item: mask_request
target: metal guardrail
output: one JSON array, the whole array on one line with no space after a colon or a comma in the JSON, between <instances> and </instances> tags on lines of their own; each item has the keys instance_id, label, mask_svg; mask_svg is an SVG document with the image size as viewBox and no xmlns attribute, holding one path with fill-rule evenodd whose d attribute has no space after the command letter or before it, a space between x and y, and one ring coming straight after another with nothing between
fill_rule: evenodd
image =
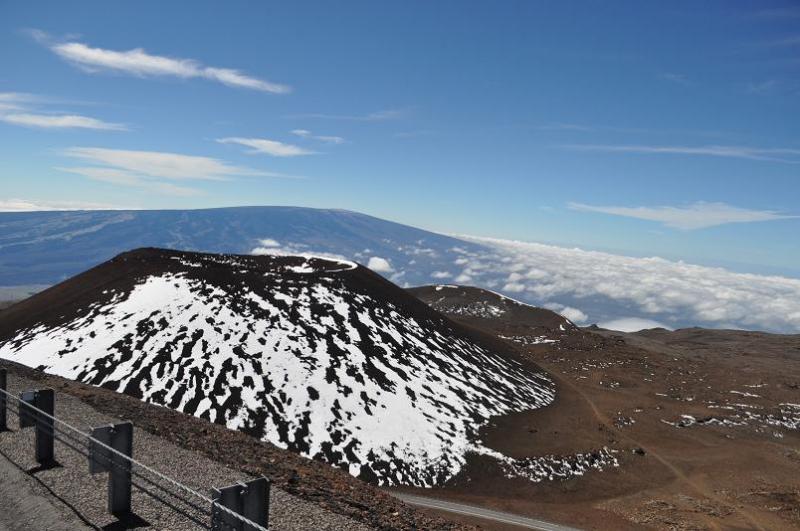
<instances>
[{"instance_id":1,"label":"metal guardrail","mask_svg":"<svg viewBox=\"0 0 800 531\"><path fill-rule=\"evenodd\" d=\"M7 415L9 411L18 416L20 428L36 427L35 458L44 467L55 463L55 441L88 459L89 473L109 473L108 511L118 517L131 513L131 491L134 486L143 493L175 510L201 527L214 530L251 531L268 531L270 481L264 477L213 490L211 498L132 458L133 425L129 422L93 428L88 433L54 416L55 392L51 389L25 391L18 397L7 391L7 370L0 368L0 432L8 430ZM206 523L187 513L149 489L154 488L207 517ZM147 484L147 487L136 482L134 478Z\"/></svg>"}]
</instances>

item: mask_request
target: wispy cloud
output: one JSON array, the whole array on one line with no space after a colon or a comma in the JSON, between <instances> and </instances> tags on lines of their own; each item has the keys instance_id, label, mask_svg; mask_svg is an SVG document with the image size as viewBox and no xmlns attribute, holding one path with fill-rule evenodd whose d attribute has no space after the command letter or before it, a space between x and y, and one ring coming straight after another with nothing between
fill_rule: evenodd
<instances>
[{"instance_id":1,"label":"wispy cloud","mask_svg":"<svg viewBox=\"0 0 800 531\"><path fill-rule=\"evenodd\" d=\"M667 81L684 86L690 85L690 81L685 75L677 73L671 72L663 72L657 75L661 79Z\"/></svg>"},{"instance_id":2,"label":"wispy cloud","mask_svg":"<svg viewBox=\"0 0 800 531\"><path fill-rule=\"evenodd\" d=\"M10 124L29 127L49 129L84 129L118 131L125 131L129 129L124 124L106 122L102 120L91 117L75 114L51 113L39 110L42 104L48 100L30 94L10 93L0 93L0 121Z\"/></svg>"},{"instance_id":3,"label":"wispy cloud","mask_svg":"<svg viewBox=\"0 0 800 531\"><path fill-rule=\"evenodd\" d=\"M567 131L590 132L596 130L596 127L578 124L570 123L566 123L556 122L547 124L536 126L536 129L547 131Z\"/></svg>"},{"instance_id":4,"label":"wispy cloud","mask_svg":"<svg viewBox=\"0 0 800 531\"><path fill-rule=\"evenodd\" d=\"M277 157L294 157L315 154L316 152L294 145L273 140L256 138L227 137L219 139L216 141L223 144L236 144L251 148L249 153L258 154L266 154Z\"/></svg>"},{"instance_id":5,"label":"wispy cloud","mask_svg":"<svg viewBox=\"0 0 800 531\"><path fill-rule=\"evenodd\" d=\"M339 136L323 135L314 135L311 131L304 129L294 129L290 133L301 138L320 141L321 142L332 144L342 144L346 142L345 139Z\"/></svg>"},{"instance_id":6,"label":"wispy cloud","mask_svg":"<svg viewBox=\"0 0 800 531\"><path fill-rule=\"evenodd\" d=\"M351 115L316 113L309 113L292 116L296 118L321 119L328 120L355 121L368 122L374 122L398 119L403 117L408 113L405 110L393 109L383 110L361 115Z\"/></svg>"},{"instance_id":7,"label":"wispy cloud","mask_svg":"<svg viewBox=\"0 0 800 531\"><path fill-rule=\"evenodd\" d=\"M800 164L800 149L790 148L758 148L743 146L723 146L717 145L693 147L689 146L663 146L641 145L612 145L590 144L568 144L559 147L572 150L617 153L689 155L733 158L778 162L794 164Z\"/></svg>"},{"instance_id":8,"label":"wispy cloud","mask_svg":"<svg viewBox=\"0 0 800 531\"><path fill-rule=\"evenodd\" d=\"M191 196L203 193L200 189L179 185L168 181L227 181L237 176L292 177L284 175L231 165L215 158L164 152L124 150L90 147L73 147L62 151L63 155L91 163L91 166L57 167L58 170L83 176L89 179L121 186L138 188L149 192L180 196Z\"/></svg>"},{"instance_id":9,"label":"wispy cloud","mask_svg":"<svg viewBox=\"0 0 800 531\"><path fill-rule=\"evenodd\" d=\"M228 180L231 176L264 175L266 173L255 170L231 165L223 161L213 158L201 156L195 156L166 152L125 150L90 147L72 147L63 151L64 155L102 165L132 172L136 174L150 177L181 180Z\"/></svg>"},{"instance_id":10,"label":"wispy cloud","mask_svg":"<svg viewBox=\"0 0 800 531\"><path fill-rule=\"evenodd\" d=\"M423 130L402 131L394 134L393 137L401 139L407 139L423 137L431 136L437 134L437 131L431 130L427 130L421 129Z\"/></svg>"},{"instance_id":11,"label":"wispy cloud","mask_svg":"<svg viewBox=\"0 0 800 531\"><path fill-rule=\"evenodd\" d=\"M770 47L789 47L800 46L800 35L794 35L772 40L764 43L765 46Z\"/></svg>"},{"instance_id":12,"label":"wispy cloud","mask_svg":"<svg viewBox=\"0 0 800 531\"><path fill-rule=\"evenodd\" d=\"M773 211L744 209L721 203L698 202L690 205L681 207L667 206L646 207L596 206L573 202L568 205L570 209L580 211L601 213L658 222L668 227L686 230L698 229L733 223L747 223L800 218L800 216L783 214Z\"/></svg>"},{"instance_id":13,"label":"wispy cloud","mask_svg":"<svg viewBox=\"0 0 800 531\"><path fill-rule=\"evenodd\" d=\"M20 212L43 211L61 211L84 210L121 210L128 209L128 207L121 207L113 205L100 203L73 201L59 201L37 200L30 200L13 198L11 199L0 199L0 212Z\"/></svg>"},{"instance_id":14,"label":"wispy cloud","mask_svg":"<svg viewBox=\"0 0 800 531\"><path fill-rule=\"evenodd\" d=\"M108 183L120 186L138 188L150 192L166 195L188 197L202 195L202 191L198 189L150 179L143 177L127 171L113 168L95 167L59 167L58 170L83 176L91 180Z\"/></svg>"},{"instance_id":15,"label":"wispy cloud","mask_svg":"<svg viewBox=\"0 0 800 531\"><path fill-rule=\"evenodd\" d=\"M783 7L779 8L769 8L760 10L756 12L756 16L763 18L776 19L787 19L800 18L800 7Z\"/></svg>"},{"instance_id":16,"label":"wispy cloud","mask_svg":"<svg viewBox=\"0 0 800 531\"><path fill-rule=\"evenodd\" d=\"M760 82L752 82L747 85L746 91L751 94L760 94L758 95L768 94L774 91L774 89L778 86L778 82L775 80L767 80Z\"/></svg>"},{"instance_id":17,"label":"wispy cloud","mask_svg":"<svg viewBox=\"0 0 800 531\"><path fill-rule=\"evenodd\" d=\"M199 78L215 81L228 86L248 89L277 94L284 94L292 91L289 86L268 81L247 75L235 69L206 66L196 60L150 54L141 47L122 51L93 47L80 42L56 42L43 32L34 30L32 35L56 54L63 59L87 72L93 73L107 71L127 74L140 77L172 77L184 79Z\"/></svg>"},{"instance_id":18,"label":"wispy cloud","mask_svg":"<svg viewBox=\"0 0 800 531\"><path fill-rule=\"evenodd\" d=\"M0 103L14 108L20 108L21 105L41 102L42 100L39 96L27 93L13 92L0 92Z\"/></svg>"},{"instance_id":19,"label":"wispy cloud","mask_svg":"<svg viewBox=\"0 0 800 531\"><path fill-rule=\"evenodd\" d=\"M94 118L78 115L54 115L23 113L0 114L0 121L15 125L50 129L55 128L76 128L100 130L126 131L127 127L121 124L109 123Z\"/></svg>"}]
</instances>

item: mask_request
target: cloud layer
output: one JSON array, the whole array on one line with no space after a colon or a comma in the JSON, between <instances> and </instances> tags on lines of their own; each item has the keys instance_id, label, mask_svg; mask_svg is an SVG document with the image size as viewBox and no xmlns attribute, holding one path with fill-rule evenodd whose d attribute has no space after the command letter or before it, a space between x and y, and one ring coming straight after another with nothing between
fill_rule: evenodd
<instances>
[{"instance_id":1,"label":"cloud layer","mask_svg":"<svg viewBox=\"0 0 800 531\"><path fill-rule=\"evenodd\" d=\"M639 258L558 246L467 236L437 239L435 235L421 239L417 233L404 238L396 235L379 241L337 243L336 238L321 248L318 238L313 237L288 244L265 238L254 252L329 252L365 264L402 286L445 282L477 286L496 291L530 304L553 309L578 324L600 323L619 330L660 326L671 328L691 326L752 329L791 333L800 333L800 279L737 273L723 269L694 265L657 258Z\"/></svg>"},{"instance_id":2,"label":"cloud layer","mask_svg":"<svg viewBox=\"0 0 800 531\"><path fill-rule=\"evenodd\" d=\"M762 211L739 208L722 203L699 202L683 207L662 206L648 207L593 206L580 203L569 203L569 208L573 210L608 214L659 222L668 227L686 230L698 229L732 223L744 223L798 218L799 216L782 214L772 211Z\"/></svg>"},{"instance_id":3,"label":"cloud layer","mask_svg":"<svg viewBox=\"0 0 800 531\"><path fill-rule=\"evenodd\" d=\"M525 301L541 305L567 301L587 314L589 321L606 320L626 315L640 316L674 325L684 323L708 326L759 329L777 331L800 331L800 279L737 273L721 269L694 265L657 258L637 258L540 244L474 237L461 237L468 241L485 246L486 252L461 251L453 263L461 268L460 276L468 283L501 290ZM609 305L616 307L615 313L599 314L586 308L600 308Z\"/></svg>"}]
</instances>

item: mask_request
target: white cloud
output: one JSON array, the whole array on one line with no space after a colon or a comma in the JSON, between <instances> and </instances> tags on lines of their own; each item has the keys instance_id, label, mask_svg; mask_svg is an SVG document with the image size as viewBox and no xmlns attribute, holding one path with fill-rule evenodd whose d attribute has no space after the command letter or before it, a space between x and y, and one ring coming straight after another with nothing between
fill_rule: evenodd
<instances>
[{"instance_id":1,"label":"white cloud","mask_svg":"<svg viewBox=\"0 0 800 531\"><path fill-rule=\"evenodd\" d=\"M77 128L101 130L125 131L128 128L121 124L109 123L94 118L78 115L55 115L24 113L12 113L10 114L0 114L0 120L10 124L42 128Z\"/></svg>"},{"instance_id":2,"label":"white cloud","mask_svg":"<svg viewBox=\"0 0 800 531\"><path fill-rule=\"evenodd\" d=\"M517 273L522 277L514 282L514 289L523 289L518 297L533 304L568 298L571 306L587 307L579 301L595 304L600 300L626 310L624 315L640 316L668 322L679 322L710 326L734 326L742 328L790 332L800 332L800 279L739 273L717 268L694 265L657 258L639 258L532 243L465 236L459 238L485 246L485 251L472 251L459 257L470 261L469 270L475 285L486 285L498 279L507 279L511 273Z\"/></svg>"},{"instance_id":3,"label":"white cloud","mask_svg":"<svg viewBox=\"0 0 800 531\"><path fill-rule=\"evenodd\" d=\"M410 131L404 131L396 133L393 136L400 139L408 139L429 136L437 134L432 130L414 130Z\"/></svg>"},{"instance_id":4,"label":"white cloud","mask_svg":"<svg viewBox=\"0 0 800 531\"><path fill-rule=\"evenodd\" d=\"M526 285L522 283L516 282L511 282L504 284L502 289L507 292L518 293L522 292L526 290Z\"/></svg>"},{"instance_id":5,"label":"white cloud","mask_svg":"<svg viewBox=\"0 0 800 531\"><path fill-rule=\"evenodd\" d=\"M345 139L341 137L337 136L321 135L314 135L311 131L303 129L294 129L290 133L301 138L315 140L331 144L341 144L345 143Z\"/></svg>"},{"instance_id":6,"label":"white cloud","mask_svg":"<svg viewBox=\"0 0 800 531\"><path fill-rule=\"evenodd\" d=\"M275 248L280 247L280 246L279 242L273 239L267 238L259 240L259 244L263 247Z\"/></svg>"},{"instance_id":7,"label":"white cloud","mask_svg":"<svg viewBox=\"0 0 800 531\"><path fill-rule=\"evenodd\" d=\"M779 162L793 164L800 164L800 149L790 148L758 148L742 146L722 146L716 145L695 147L687 146L659 146L637 145L610 145L588 144L569 144L561 147L574 150L619 153L650 154L669 154L707 156Z\"/></svg>"},{"instance_id":8,"label":"white cloud","mask_svg":"<svg viewBox=\"0 0 800 531\"><path fill-rule=\"evenodd\" d=\"M392 273L394 270L389 261L381 257L374 256L369 259L367 266L370 269L376 272L383 273Z\"/></svg>"},{"instance_id":9,"label":"white cloud","mask_svg":"<svg viewBox=\"0 0 800 531\"><path fill-rule=\"evenodd\" d=\"M279 243L274 240L268 238L259 241L265 245L256 247L251 250L250 254L257 255L282 256L300 256L308 258L325 258L323 259L351 261L344 256L339 254L319 251L310 252L307 244L289 242L281 245L272 245Z\"/></svg>"},{"instance_id":10,"label":"white cloud","mask_svg":"<svg viewBox=\"0 0 800 531\"><path fill-rule=\"evenodd\" d=\"M556 312L574 323L583 323L588 320L588 316L582 311L576 308L556 303L549 303L542 305L546 308Z\"/></svg>"},{"instance_id":11,"label":"white cloud","mask_svg":"<svg viewBox=\"0 0 800 531\"><path fill-rule=\"evenodd\" d=\"M225 144L236 144L252 148L248 153L261 153L279 157L291 157L314 154L315 152L301 147L272 140L255 138L230 137L218 139L217 142Z\"/></svg>"},{"instance_id":12,"label":"white cloud","mask_svg":"<svg viewBox=\"0 0 800 531\"><path fill-rule=\"evenodd\" d=\"M206 66L195 60L153 55L140 48L122 51L91 47L81 42L48 42L49 38L40 33L38 40L46 43L49 48L60 57L89 73L108 71L128 74L140 77L160 76L165 77L175 77L184 79L201 78L218 82L228 86L248 89L277 94L283 94L292 91L289 86L275 83L249 76L235 69Z\"/></svg>"},{"instance_id":13,"label":"white cloud","mask_svg":"<svg viewBox=\"0 0 800 531\"><path fill-rule=\"evenodd\" d=\"M654 320L632 317L626 317L598 323L598 326L602 328L623 332L635 332L648 329L657 328L664 328L669 329L666 325Z\"/></svg>"},{"instance_id":14,"label":"white cloud","mask_svg":"<svg viewBox=\"0 0 800 531\"><path fill-rule=\"evenodd\" d=\"M557 122L541 125L536 127L537 129L545 131L568 131L589 132L594 130L595 128L591 126L581 125L582 124L564 123Z\"/></svg>"},{"instance_id":15,"label":"white cloud","mask_svg":"<svg viewBox=\"0 0 800 531\"><path fill-rule=\"evenodd\" d=\"M258 171L232 165L214 158L165 152L122 150L90 147L72 147L61 152L66 156L93 163L93 166L60 167L55 169L87 177L92 180L123 186L138 188L150 192L178 196L191 196L204 193L200 190L164 181L226 181L235 176L282 176L284 175Z\"/></svg>"},{"instance_id":16,"label":"white cloud","mask_svg":"<svg viewBox=\"0 0 800 531\"><path fill-rule=\"evenodd\" d=\"M61 211L84 210L115 210L128 209L125 207L121 207L108 204L76 201L48 201L17 199L0 199L0 212L19 212L42 211Z\"/></svg>"},{"instance_id":17,"label":"white cloud","mask_svg":"<svg viewBox=\"0 0 800 531\"><path fill-rule=\"evenodd\" d=\"M671 72L664 72L658 75L658 77L663 80L669 81L680 85L687 86L691 83L685 75Z\"/></svg>"},{"instance_id":18,"label":"white cloud","mask_svg":"<svg viewBox=\"0 0 800 531\"><path fill-rule=\"evenodd\" d=\"M431 278L438 279L444 279L451 278L453 274L447 271L435 271L431 273Z\"/></svg>"},{"instance_id":19,"label":"white cloud","mask_svg":"<svg viewBox=\"0 0 800 531\"><path fill-rule=\"evenodd\" d=\"M744 223L798 218L800 216L780 214L774 211L744 209L721 203L698 202L684 207L661 206L653 207L638 207L596 206L579 203L569 203L569 208L575 210L602 213L659 222L669 227L687 230L704 228L732 223Z\"/></svg>"},{"instance_id":20,"label":"white cloud","mask_svg":"<svg viewBox=\"0 0 800 531\"><path fill-rule=\"evenodd\" d=\"M31 94L6 92L8 93L0 93L0 121L14 125L50 129L59 129L72 128L117 131L125 131L129 129L123 124L106 122L95 118L76 114L46 113L37 109L48 100Z\"/></svg>"},{"instance_id":21,"label":"white cloud","mask_svg":"<svg viewBox=\"0 0 800 531\"><path fill-rule=\"evenodd\" d=\"M568 306L564 306L558 313L574 323L582 323L586 321L588 317L585 313L578 309Z\"/></svg>"},{"instance_id":22,"label":"white cloud","mask_svg":"<svg viewBox=\"0 0 800 531\"><path fill-rule=\"evenodd\" d=\"M373 122L391 120L401 118L406 115L406 111L394 109L384 110L361 115L342 115L336 114L314 113L301 114L294 117L298 118L320 119L331 120L352 121Z\"/></svg>"},{"instance_id":23,"label":"white cloud","mask_svg":"<svg viewBox=\"0 0 800 531\"><path fill-rule=\"evenodd\" d=\"M39 101L42 99L39 97L29 93L9 92L0 92L0 102L17 104L24 103L34 103Z\"/></svg>"},{"instance_id":24,"label":"white cloud","mask_svg":"<svg viewBox=\"0 0 800 531\"><path fill-rule=\"evenodd\" d=\"M58 170L83 176L95 181L104 182L117 185L138 188L152 192L168 195L188 197L193 196L200 195L202 191L189 187L181 186L166 182L161 182L147 179L130 172L113 168L99 167L59 167Z\"/></svg>"},{"instance_id":25,"label":"white cloud","mask_svg":"<svg viewBox=\"0 0 800 531\"><path fill-rule=\"evenodd\" d=\"M246 175L264 175L264 173L251 169L229 165L228 163L213 158L165 152L125 150L90 147L73 147L62 151L65 155L71 157L131 172L135 174L158 178L182 180L226 180L233 176Z\"/></svg>"}]
</instances>

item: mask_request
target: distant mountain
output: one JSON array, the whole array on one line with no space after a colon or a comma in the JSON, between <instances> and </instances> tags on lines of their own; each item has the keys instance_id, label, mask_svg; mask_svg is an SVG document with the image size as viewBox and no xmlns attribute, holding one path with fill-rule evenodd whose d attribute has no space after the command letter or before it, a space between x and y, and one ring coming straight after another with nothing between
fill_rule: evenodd
<instances>
[{"instance_id":1,"label":"distant mountain","mask_svg":"<svg viewBox=\"0 0 800 531\"><path fill-rule=\"evenodd\" d=\"M530 305L489 290L468 286L442 284L408 288L407 291L440 312L458 322L489 332L502 338L525 346L538 345L551 345L558 342L559 347L572 347L580 349L597 348L603 342L600 337L583 331L567 318L551 310Z\"/></svg>"},{"instance_id":2,"label":"distant mountain","mask_svg":"<svg viewBox=\"0 0 800 531\"><path fill-rule=\"evenodd\" d=\"M399 283L420 284L428 283L432 272L450 267L457 256L452 247L480 250L481 246L408 226L349 211L288 207L238 207L202 210L34 212L0 213L0 286L9 286L56 283L101 263L120 253L136 248L155 247L204 252L250 254L255 250L281 249L296 252L330 253L368 264L371 258L377 257L387 261L383 268L374 267Z\"/></svg>"},{"instance_id":3,"label":"distant mountain","mask_svg":"<svg viewBox=\"0 0 800 531\"><path fill-rule=\"evenodd\" d=\"M553 311L524 303L495 292L475 287L444 284L408 288L409 292L440 312L478 323L489 321L510 323L548 332L575 330L576 326L569 320Z\"/></svg>"},{"instance_id":4,"label":"distant mountain","mask_svg":"<svg viewBox=\"0 0 800 531\"><path fill-rule=\"evenodd\" d=\"M622 330L659 326L674 328L694 326L757 329L795 333L800 325L800 279L746 275L657 258L636 258L566 247L465 236L452 237L349 211L288 207L240 207L202 210L40 212L0 213L0 301L21 299L27 293L61 281L133 248L154 247L201 252L248 254L316 254L351 260L366 266L402 287L447 283L490 289L526 303L554 310L579 325L594 323Z\"/></svg>"},{"instance_id":5,"label":"distant mountain","mask_svg":"<svg viewBox=\"0 0 800 531\"><path fill-rule=\"evenodd\" d=\"M554 385L537 367L517 356L508 343L450 320L377 274L352 262L296 257L216 255L144 249L124 254L0 312L0 357L68 378L118 391L240 430L283 447L348 470L352 474L384 485L440 485L460 471L468 451L481 451L477 432L494 416L542 407L554 400Z\"/></svg>"}]
</instances>

